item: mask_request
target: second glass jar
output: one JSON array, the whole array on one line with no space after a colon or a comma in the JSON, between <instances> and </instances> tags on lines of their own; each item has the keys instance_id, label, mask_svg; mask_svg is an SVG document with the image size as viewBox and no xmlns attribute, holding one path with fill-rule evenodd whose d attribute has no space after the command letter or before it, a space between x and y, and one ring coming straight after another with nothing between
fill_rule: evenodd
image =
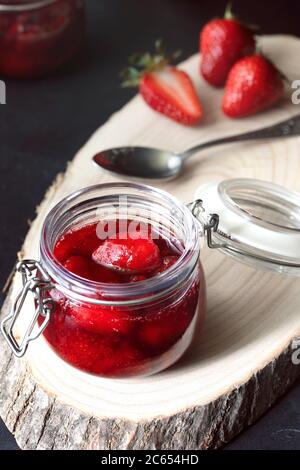
<instances>
[{"instance_id":1,"label":"second glass jar","mask_svg":"<svg viewBox=\"0 0 300 470\"><path fill-rule=\"evenodd\" d=\"M7 0L0 2L0 75L21 78L32 78L44 75L57 69L68 62L80 49L83 43L84 33L84 0Z\"/></svg>"}]
</instances>

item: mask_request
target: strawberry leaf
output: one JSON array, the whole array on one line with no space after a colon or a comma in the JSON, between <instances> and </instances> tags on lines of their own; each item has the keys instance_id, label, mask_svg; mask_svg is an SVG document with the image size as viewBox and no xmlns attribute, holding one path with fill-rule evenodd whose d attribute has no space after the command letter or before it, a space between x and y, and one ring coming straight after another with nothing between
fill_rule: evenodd
<instances>
[{"instance_id":1,"label":"strawberry leaf","mask_svg":"<svg viewBox=\"0 0 300 470\"><path fill-rule=\"evenodd\" d=\"M156 39L155 45L155 49L158 55L165 56L166 54L166 47L164 42L161 38L157 40Z\"/></svg>"},{"instance_id":2,"label":"strawberry leaf","mask_svg":"<svg viewBox=\"0 0 300 470\"><path fill-rule=\"evenodd\" d=\"M123 70L120 75L122 79L123 77L122 87L134 87L138 86L140 81L145 73L161 70L175 60L177 60L181 53L181 51L177 50L173 53L169 55L167 54L166 47L162 39L158 39L155 43L155 51L153 55L147 52L145 53L134 53L128 58L129 63L129 67Z\"/></svg>"},{"instance_id":3,"label":"strawberry leaf","mask_svg":"<svg viewBox=\"0 0 300 470\"><path fill-rule=\"evenodd\" d=\"M130 87L134 87L138 86L141 77L140 72L140 71L133 67L129 67L121 71L120 76L123 80L121 86L126 88Z\"/></svg>"}]
</instances>

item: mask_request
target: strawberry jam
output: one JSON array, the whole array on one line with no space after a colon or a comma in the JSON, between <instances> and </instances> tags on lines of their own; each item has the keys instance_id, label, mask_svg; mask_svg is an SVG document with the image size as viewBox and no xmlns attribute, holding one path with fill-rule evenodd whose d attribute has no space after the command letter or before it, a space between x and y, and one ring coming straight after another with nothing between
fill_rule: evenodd
<instances>
[{"instance_id":1,"label":"strawberry jam","mask_svg":"<svg viewBox=\"0 0 300 470\"><path fill-rule=\"evenodd\" d=\"M124 377L150 374L169 366L180 357L190 344L198 315L203 320L205 305L205 284L202 268L198 261L184 282L177 281L176 269L180 264L183 247L178 245L162 234L155 231L150 224L140 224L134 232L130 230L130 222L116 220L116 232L112 234L104 230L106 238L99 238L99 224L91 223L68 230L56 240L53 248L54 256L59 264L72 278L72 282L93 284L95 297L86 301L67 295L58 288L49 291L55 303L55 310L51 315L50 321L44 333L47 340L60 357L72 365L84 371L101 376L112 377ZM152 292L141 295L150 285L163 284L165 276L174 269L174 275L168 287L158 296ZM128 291L132 293L130 300L123 294ZM111 289L117 289L119 293L117 298Z\"/></svg>"},{"instance_id":2,"label":"strawberry jam","mask_svg":"<svg viewBox=\"0 0 300 470\"><path fill-rule=\"evenodd\" d=\"M58 68L70 60L78 51L82 43L84 32L84 6L82 0L60 0L46 1L24 0L20 1L7 0L1 2L0 19L0 75L16 77L35 77L43 75Z\"/></svg>"}]
</instances>

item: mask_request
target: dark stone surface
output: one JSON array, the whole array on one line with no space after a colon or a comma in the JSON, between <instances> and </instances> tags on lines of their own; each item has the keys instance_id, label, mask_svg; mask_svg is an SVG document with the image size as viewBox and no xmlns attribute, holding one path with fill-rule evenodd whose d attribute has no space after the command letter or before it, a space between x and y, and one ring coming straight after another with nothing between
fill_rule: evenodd
<instances>
[{"instance_id":1,"label":"dark stone surface","mask_svg":"<svg viewBox=\"0 0 300 470\"><path fill-rule=\"evenodd\" d=\"M82 59L58 75L43 79L30 81L6 80L7 90L7 105L0 107L0 175L1 234L0 243L0 283L3 285L15 261L15 254L20 247L28 228L28 221L34 218L35 208L55 176L65 165L96 128L103 124L110 115L125 104L135 91L123 90L119 86L118 72L126 63L126 58L132 51L150 49L156 38L163 37L171 49L182 48L185 58L197 51L199 29L209 18L222 15L227 1L171 0L154 0L150 2L135 0L87 0L87 14L88 32L87 47ZM234 441L228 445L226 449L300 449L300 382L256 424L244 432ZM237 13L248 22L261 25L261 33L286 33L300 35L300 3L292 0L235 2ZM14 440L7 431L4 425L0 423L0 450L17 448Z\"/></svg>"}]
</instances>

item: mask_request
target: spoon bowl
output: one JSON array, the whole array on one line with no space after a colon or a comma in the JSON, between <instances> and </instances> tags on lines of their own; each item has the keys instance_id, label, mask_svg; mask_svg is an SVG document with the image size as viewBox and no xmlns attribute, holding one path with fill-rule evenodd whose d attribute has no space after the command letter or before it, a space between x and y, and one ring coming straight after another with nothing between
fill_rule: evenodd
<instances>
[{"instance_id":1,"label":"spoon bowl","mask_svg":"<svg viewBox=\"0 0 300 470\"><path fill-rule=\"evenodd\" d=\"M164 179L173 178L181 172L183 164L183 157L174 153L154 148L140 147L121 147L105 150L100 152L93 157L94 162L100 166L111 172L127 176L151 179Z\"/></svg>"}]
</instances>

